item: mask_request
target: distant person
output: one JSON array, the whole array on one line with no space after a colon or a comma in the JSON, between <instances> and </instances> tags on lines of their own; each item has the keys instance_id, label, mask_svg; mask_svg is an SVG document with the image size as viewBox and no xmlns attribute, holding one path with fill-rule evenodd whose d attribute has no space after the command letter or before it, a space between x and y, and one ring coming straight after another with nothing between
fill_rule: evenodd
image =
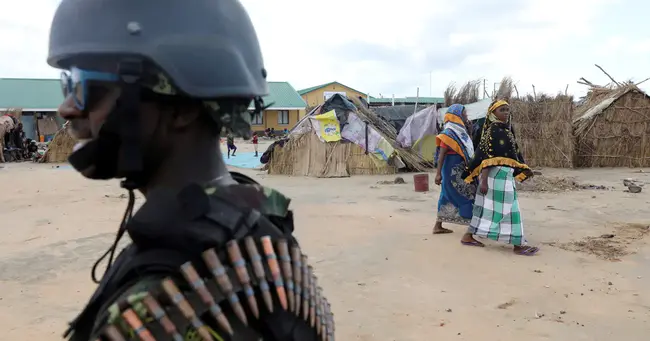
<instances>
[{"instance_id":1,"label":"distant person","mask_svg":"<svg viewBox=\"0 0 650 341\"><path fill-rule=\"evenodd\" d=\"M287 137L285 136L287 136L289 132L287 128L286 127L283 131L283 136Z\"/></svg>"},{"instance_id":2,"label":"distant person","mask_svg":"<svg viewBox=\"0 0 650 341\"><path fill-rule=\"evenodd\" d=\"M26 159L34 159L37 157L38 151L38 147L35 141L34 142L31 138L27 138L25 144L26 147L24 152L25 158Z\"/></svg>"},{"instance_id":3,"label":"distant person","mask_svg":"<svg viewBox=\"0 0 650 341\"><path fill-rule=\"evenodd\" d=\"M434 182L441 187L437 208L437 220L433 229L433 234L443 234L454 232L443 227L443 222L468 226L471 220L473 204L477 186L474 182L467 184L461 176L474 155L474 148L468 131L466 111L464 105L454 104L449 107L444 117L444 128L436 138L436 146L437 174Z\"/></svg>"},{"instance_id":4,"label":"distant person","mask_svg":"<svg viewBox=\"0 0 650 341\"><path fill-rule=\"evenodd\" d=\"M274 128L270 128L269 137L273 139L274 137L275 139L275 130Z\"/></svg>"},{"instance_id":5,"label":"distant person","mask_svg":"<svg viewBox=\"0 0 650 341\"><path fill-rule=\"evenodd\" d=\"M15 128L13 137L14 141L15 147L22 150L25 146L24 143L25 137L25 133L23 129L23 125L22 122L19 122L16 128Z\"/></svg>"},{"instance_id":6,"label":"distant person","mask_svg":"<svg viewBox=\"0 0 650 341\"><path fill-rule=\"evenodd\" d=\"M228 133L227 138L227 157L230 158L230 156L236 157L235 156L237 155L235 155L237 148L234 141L234 137L232 133ZM232 155L231 153L232 150Z\"/></svg>"},{"instance_id":7,"label":"distant person","mask_svg":"<svg viewBox=\"0 0 650 341\"><path fill-rule=\"evenodd\" d=\"M252 136L252 141L254 149L255 155L253 156L257 157L258 155L258 136L257 132L254 132Z\"/></svg>"},{"instance_id":8,"label":"distant person","mask_svg":"<svg viewBox=\"0 0 650 341\"><path fill-rule=\"evenodd\" d=\"M492 103L488 111L477 150L464 175L467 183L479 178L479 188L474 202L473 215L468 232L460 239L464 245L477 246L485 246L472 236L478 236L508 243L514 246L514 253L518 255L532 256L538 252L539 248L526 245L525 237L519 203L517 197L515 180L523 181L533 176L531 169L526 165L520 152L510 125L510 107L506 101L500 100Z\"/></svg>"}]
</instances>

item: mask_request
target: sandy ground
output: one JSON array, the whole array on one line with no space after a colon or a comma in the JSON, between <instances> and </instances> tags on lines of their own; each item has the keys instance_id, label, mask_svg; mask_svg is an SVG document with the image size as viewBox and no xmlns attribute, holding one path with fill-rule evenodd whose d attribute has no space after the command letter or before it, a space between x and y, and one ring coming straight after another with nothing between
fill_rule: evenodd
<instances>
[{"instance_id":1,"label":"sandy ground","mask_svg":"<svg viewBox=\"0 0 650 341\"><path fill-rule=\"evenodd\" d=\"M650 182L650 170L617 169L576 170L544 170L544 176L575 176L578 182L613 187L609 190L563 191L559 193L522 191L520 196L529 242L543 248L536 257L515 256L508 247L489 242L484 249L461 246L458 241L465 227L449 225L456 234L431 236L437 192L415 193L410 175L404 175L407 185L377 183L394 177L356 177L341 179L294 178L270 176L249 170L244 172L292 197L297 221L297 235L311 259L335 313L339 340L610 340L615 338L628 341L647 340L650 332L650 247L644 237L650 224L650 188L639 194L625 193L621 178L633 178ZM126 204L116 181L94 182L85 180L71 169L45 164L7 164L0 172L0 233L0 318L4 340L57 340L94 289L89 273L93 263L110 244ZM240 143L242 151L251 150L250 144Z\"/></svg>"}]
</instances>

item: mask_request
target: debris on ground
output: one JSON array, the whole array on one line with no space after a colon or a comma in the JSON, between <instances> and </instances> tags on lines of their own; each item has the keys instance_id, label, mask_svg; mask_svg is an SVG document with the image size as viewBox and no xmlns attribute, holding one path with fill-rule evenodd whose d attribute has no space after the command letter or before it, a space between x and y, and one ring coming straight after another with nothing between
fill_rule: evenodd
<instances>
[{"instance_id":1,"label":"debris on ground","mask_svg":"<svg viewBox=\"0 0 650 341\"><path fill-rule=\"evenodd\" d=\"M627 179L623 179L623 185L627 187L631 186L629 185L634 185L642 187L644 186L644 183L638 180L630 178L625 178Z\"/></svg>"},{"instance_id":2,"label":"debris on ground","mask_svg":"<svg viewBox=\"0 0 650 341\"><path fill-rule=\"evenodd\" d=\"M115 195L111 195L107 194L103 197L110 198L122 199L126 199L129 197L125 194Z\"/></svg>"},{"instance_id":3,"label":"debris on ground","mask_svg":"<svg viewBox=\"0 0 650 341\"><path fill-rule=\"evenodd\" d=\"M631 185L629 186L628 187L628 191L631 193L640 193L642 191L642 187L640 186L635 185Z\"/></svg>"},{"instance_id":4,"label":"debris on ground","mask_svg":"<svg viewBox=\"0 0 650 341\"><path fill-rule=\"evenodd\" d=\"M547 176L536 176L521 183L517 183L517 191L540 192L561 192L566 191L589 190L608 190L609 188L605 186L578 183L574 178L562 178Z\"/></svg>"},{"instance_id":5,"label":"debris on ground","mask_svg":"<svg viewBox=\"0 0 650 341\"><path fill-rule=\"evenodd\" d=\"M642 190L643 185L644 187L644 183L634 179L628 178L627 179L623 179L623 185L627 187L629 192L632 193L640 193Z\"/></svg>"},{"instance_id":6,"label":"debris on ground","mask_svg":"<svg viewBox=\"0 0 650 341\"><path fill-rule=\"evenodd\" d=\"M378 181L377 184L385 184L383 185L392 184L406 184L406 181L401 177L397 177L393 180L388 180Z\"/></svg>"},{"instance_id":7,"label":"debris on ground","mask_svg":"<svg viewBox=\"0 0 650 341\"><path fill-rule=\"evenodd\" d=\"M500 309L506 309L512 306L517 302L514 299L509 301L498 305L497 308Z\"/></svg>"},{"instance_id":8,"label":"debris on ground","mask_svg":"<svg viewBox=\"0 0 650 341\"><path fill-rule=\"evenodd\" d=\"M650 233L650 226L643 224L624 224L615 227L615 233L606 234L596 237L586 237L579 241L573 241L566 243L549 243L549 245L558 247L565 250L590 254L594 255L602 259L612 261L620 261L621 257L631 254L628 248L631 244L642 241L643 238Z\"/></svg>"}]
</instances>

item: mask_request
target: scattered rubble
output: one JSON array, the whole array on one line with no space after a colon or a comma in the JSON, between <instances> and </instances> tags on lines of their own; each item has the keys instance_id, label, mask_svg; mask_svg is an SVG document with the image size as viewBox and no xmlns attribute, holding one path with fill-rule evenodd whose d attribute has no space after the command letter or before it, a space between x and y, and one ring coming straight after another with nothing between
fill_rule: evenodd
<instances>
[{"instance_id":1,"label":"scattered rubble","mask_svg":"<svg viewBox=\"0 0 650 341\"><path fill-rule=\"evenodd\" d=\"M637 180L632 179L628 178L623 180L623 185L627 187L629 192L632 193L639 193L641 192L644 185L644 183Z\"/></svg>"},{"instance_id":2,"label":"scattered rubble","mask_svg":"<svg viewBox=\"0 0 650 341\"><path fill-rule=\"evenodd\" d=\"M611 189L605 186L586 184L581 184L572 178L561 178L546 176L536 176L521 183L517 183L517 191L538 192L561 192L566 191L589 190L607 190Z\"/></svg>"},{"instance_id":3,"label":"scattered rubble","mask_svg":"<svg viewBox=\"0 0 650 341\"><path fill-rule=\"evenodd\" d=\"M565 243L549 243L549 245L558 247L565 250L585 253L594 255L599 258L611 261L620 261L621 257L634 253L628 250L628 246L636 242L641 241L644 237L650 233L650 226L642 224L624 224L615 227L615 233L606 234L596 237L586 237L582 240Z\"/></svg>"},{"instance_id":4,"label":"scattered rubble","mask_svg":"<svg viewBox=\"0 0 650 341\"><path fill-rule=\"evenodd\" d=\"M381 184L385 185L392 184L406 184L406 182L403 178L398 176L393 180L388 180L378 181L377 184Z\"/></svg>"}]
</instances>

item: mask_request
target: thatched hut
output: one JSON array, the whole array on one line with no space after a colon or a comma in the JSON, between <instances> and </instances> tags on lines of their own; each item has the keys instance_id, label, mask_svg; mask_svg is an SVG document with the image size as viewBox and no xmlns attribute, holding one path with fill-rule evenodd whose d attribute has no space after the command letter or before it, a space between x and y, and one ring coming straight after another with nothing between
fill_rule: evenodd
<instances>
[{"instance_id":1,"label":"thatched hut","mask_svg":"<svg viewBox=\"0 0 650 341\"><path fill-rule=\"evenodd\" d=\"M522 97L510 98L513 124L519 147L527 164L532 167L543 167L570 168L574 166L575 140L573 134L572 120L573 116L573 97L562 94L552 96L542 94L538 95L529 95Z\"/></svg>"},{"instance_id":2,"label":"thatched hut","mask_svg":"<svg viewBox=\"0 0 650 341\"><path fill-rule=\"evenodd\" d=\"M620 84L615 87L592 87L582 105L577 108L573 125L577 143L576 163L578 167L650 167L650 97L635 85L630 83L626 84Z\"/></svg>"},{"instance_id":3,"label":"thatched hut","mask_svg":"<svg viewBox=\"0 0 650 341\"><path fill-rule=\"evenodd\" d=\"M421 170L424 162L418 155L408 150L402 149L396 141L397 132L391 124L360 104L355 105L345 98L335 95L322 105L315 108L292 129L286 142L274 146L267 167L269 174L322 177L345 177L353 175L378 175L393 174L402 168ZM334 109L340 130L340 140L329 142L323 140L320 124L316 118L320 115L327 113Z\"/></svg>"},{"instance_id":4,"label":"thatched hut","mask_svg":"<svg viewBox=\"0 0 650 341\"><path fill-rule=\"evenodd\" d=\"M40 162L51 163L58 163L67 162L68 158L72 152L76 141L69 133L67 129L64 127L57 132L53 138L48 144L47 150L45 152L43 156L40 160Z\"/></svg>"},{"instance_id":5,"label":"thatched hut","mask_svg":"<svg viewBox=\"0 0 650 341\"><path fill-rule=\"evenodd\" d=\"M330 142L322 142L314 132L293 136L282 147L276 146L268 165L268 174L318 177L347 177L353 175L378 175L393 174L397 173L397 167L368 154L359 146L353 143L344 141Z\"/></svg>"}]
</instances>

